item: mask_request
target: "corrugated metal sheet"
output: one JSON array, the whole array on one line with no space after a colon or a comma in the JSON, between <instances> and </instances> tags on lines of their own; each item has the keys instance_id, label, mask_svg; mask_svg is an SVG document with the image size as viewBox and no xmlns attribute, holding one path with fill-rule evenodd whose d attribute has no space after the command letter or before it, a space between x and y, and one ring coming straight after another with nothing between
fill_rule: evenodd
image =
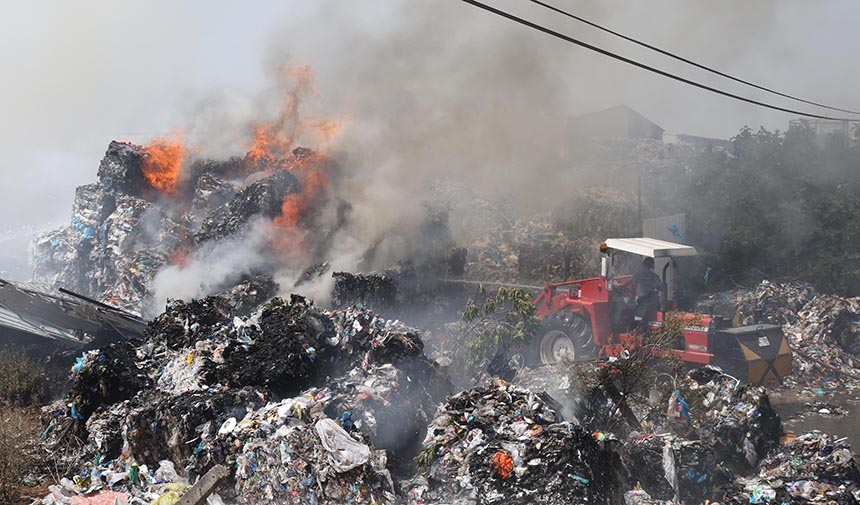
<instances>
[{"instance_id":1,"label":"corrugated metal sheet","mask_svg":"<svg viewBox=\"0 0 860 505\"><path fill-rule=\"evenodd\" d=\"M80 338L85 334L94 337L100 334L115 334L121 337L141 336L146 329L146 321L136 316L111 307L94 300L84 300L67 297L61 297L37 291L0 279L0 329L7 328L27 333L36 337L47 338L78 346L86 342Z\"/></svg>"}]
</instances>

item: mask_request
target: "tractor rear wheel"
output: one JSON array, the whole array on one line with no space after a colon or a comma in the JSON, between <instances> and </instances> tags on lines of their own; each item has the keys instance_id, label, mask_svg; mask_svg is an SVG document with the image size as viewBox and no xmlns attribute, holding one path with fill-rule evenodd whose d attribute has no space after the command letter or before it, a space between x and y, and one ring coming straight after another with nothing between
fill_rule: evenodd
<instances>
[{"instance_id":1,"label":"tractor rear wheel","mask_svg":"<svg viewBox=\"0 0 860 505\"><path fill-rule=\"evenodd\" d=\"M546 331L540 339L536 350L539 360L539 364L550 365L563 361L577 361L592 357L597 353L590 322L580 315L575 314L565 321L555 321L546 327Z\"/></svg>"}]
</instances>

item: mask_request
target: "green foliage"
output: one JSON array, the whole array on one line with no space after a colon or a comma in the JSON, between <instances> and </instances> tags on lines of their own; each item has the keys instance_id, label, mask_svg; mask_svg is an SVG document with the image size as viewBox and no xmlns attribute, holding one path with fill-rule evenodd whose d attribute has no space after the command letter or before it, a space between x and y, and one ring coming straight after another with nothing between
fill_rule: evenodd
<instances>
[{"instance_id":1,"label":"green foliage","mask_svg":"<svg viewBox=\"0 0 860 505\"><path fill-rule=\"evenodd\" d=\"M279 297L274 297L265 305L264 310L273 310L283 306L288 305L288 304L283 298Z\"/></svg>"},{"instance_id":2,"label":"green foliage","mask_svg":"<svg viewBox=\"0 0 860 505\"><path fill-rule=\"evenodd\" d=\"M860 255L856 247L860 239L860 138L834 135L821 140L807 124L799 124L784 132L744 128L733 138L734 152L709 151L700 153L689 168L686 187L680 195L647 195L652 199L675 202L676 207L668 210L687 213L688 240L698 248L704 262L713 269L708 288L716 289L753 284L762 279L797 279L814 283L820 290L846 295L860 295ZM692 277L703 288L701 272Z\"/></svg>"},{"instance_id":3,"label":"green foliage","mask_svg":"<svg viewBox=\"0 0 860 505\"><path fill-rule=\"evenodd\" d=\"M461 320L454 330L454 336L459 348L463 349L461 369L466 376L473 376L494 354L500 345L506 347L528 344L541 326L536 317L536 309L533 304L531 296L520 289L499 288L494 294L487 294L482 285L476 296L469 300L461 313Z\"/></svg>"},{"instance_id":4,"label":"green foliage","mask_svg":"<svg viewBox=\"0 0 860 505\"><path fill-rule=\"evenodd\" d=\"M50 393L48 385L43 375L44 368L32 360L22 351L3 349L0 352L0 407L7 406L27 406L36 404L49 399Z\"/></svg>"}]
</instances>

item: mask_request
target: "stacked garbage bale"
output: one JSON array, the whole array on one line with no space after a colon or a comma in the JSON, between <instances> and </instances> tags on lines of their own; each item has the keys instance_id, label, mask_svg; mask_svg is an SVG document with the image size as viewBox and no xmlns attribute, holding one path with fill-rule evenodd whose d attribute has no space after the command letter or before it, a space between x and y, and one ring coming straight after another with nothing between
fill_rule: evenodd
<instances>
[{"instance_id":1,"label":"stacked garbage bale","mask_svg":"<svg viewBox=\"0 0 860 505\"><path fill-rule=\"evenodd\" d=\"M272 160L264 166L253 166L249 161L232 158L224 161L199 160L184 168L173 191L165 192L150 183L143 171L144 162L151 154L146 147L115 141L110 143L98 170L98 182L80 186L76 189L70 225L37 237L31 244L31 256L35 281L72 290L132 312L141 312L149 301L152 280L159 271L170 264L181 263L201 242L239 236L250 228L251 221L256 218L272 219L280 214L284 197L301 191L300 184L291 171L308 150L297 150L287 159Z\"/></svg>"}]
</instances>

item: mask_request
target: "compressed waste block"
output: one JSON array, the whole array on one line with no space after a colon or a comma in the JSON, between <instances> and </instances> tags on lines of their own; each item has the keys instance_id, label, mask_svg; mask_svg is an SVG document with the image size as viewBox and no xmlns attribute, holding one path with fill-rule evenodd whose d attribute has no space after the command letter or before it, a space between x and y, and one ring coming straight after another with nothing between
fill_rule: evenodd
<instances>
[{"instance_id":1,"label":"compressed waste block","mask_svg":"<svg viewBox=\"0 0 860 505\"><path fill-rule=\"evenodd\" d=\"M242 281L231 288L219 294L222 297L227 299L232 314L242 316L246 316L265 303L273 297L277 293L279 286L272 276L266 275L257 275Z\"/></svg>"},{"instance_id":2,"label":"compressed waste block","mask_svg":"<svg viewBox=\"0 0 860 505\"><path fill-rule=\"evenodd\" d=\"M269 218L275 217L281 213L282 205L285 197L290 194L298 193L300 189L299 183L295 176L287 170L278 170L273 174L246 187L237 193L231 200L212 211L203 221L201 228L197 236L200 242L227 237L244 229L253 217L258 216Z\"/></svg>"},{"instance_id":3,"label":"compressed waste block","mask_svg":"<svg viewBox=\"0 0 860 505\"><path fill-rule=\"evenodd\" d=\"M398 295L398 289L397 282L394 277L386 273L374 274L356 274L348 272L334 272L332 276L334 280L333 295L333 305L340 307L361 303L380 308L392 307L397 303Z\"/></svg>"},{"instance_id":4,"label":"compressed waste block","mask_svg":"<svg viewBox=\"0 0 860 505\"><path fill-rule=\"evenodd\" d=\"M107 151L98 168L99 185L105 190L118 192L134 196L140 196L145 189L149 187L141 169L144 152L141 146L123 142L112 141L109 145Z\"/></svg>"},{"instance_id":5,"label":"compressed waste block","mask_svg":"<svg viewBox=\"0 0 860 505\"><path fill-rule=\"evenodd\" d=\"M197 180L193 196L191 202L191 216L190 220L202 223L203 219L214 210L224 205L234 197L237 191L236 187L232 183L213 174L208 172L202 174Z\"/></svg>"},{"instance_id":6,"label":"compressed waste block","mask_svg":"<svg viewBox=\"0 0 860 505\"><path fill-rule=\"evenodd\" d=\"M132 344L126 341L113 342L102 348L86 352L79 358L73 368L72 385L67 397L74 409L72 416L87 419L98 407L114 404L130 398L147 386L149 381L145 373L138 368L135 359L135 350Z\"/></svg>"},{"instance_id":7,"label":"compressed waste block","mask_svg":"<svg viewBox=\"0 0 860 505\"><path fill-rule=\"evenodd\" d=\"M241 418L249 411L262 404L265 398L260 392L252 388L245 388L214 392L196 391L172 395L164 395L157 392L145 392L132 400L126 421L126 438L131 454L139 455L146 461L160 460L164 459L177 462L181 462L193 456L201 437L211 431L218 429L224 421L232 417Z\"/></svg>"}]
</instances>

